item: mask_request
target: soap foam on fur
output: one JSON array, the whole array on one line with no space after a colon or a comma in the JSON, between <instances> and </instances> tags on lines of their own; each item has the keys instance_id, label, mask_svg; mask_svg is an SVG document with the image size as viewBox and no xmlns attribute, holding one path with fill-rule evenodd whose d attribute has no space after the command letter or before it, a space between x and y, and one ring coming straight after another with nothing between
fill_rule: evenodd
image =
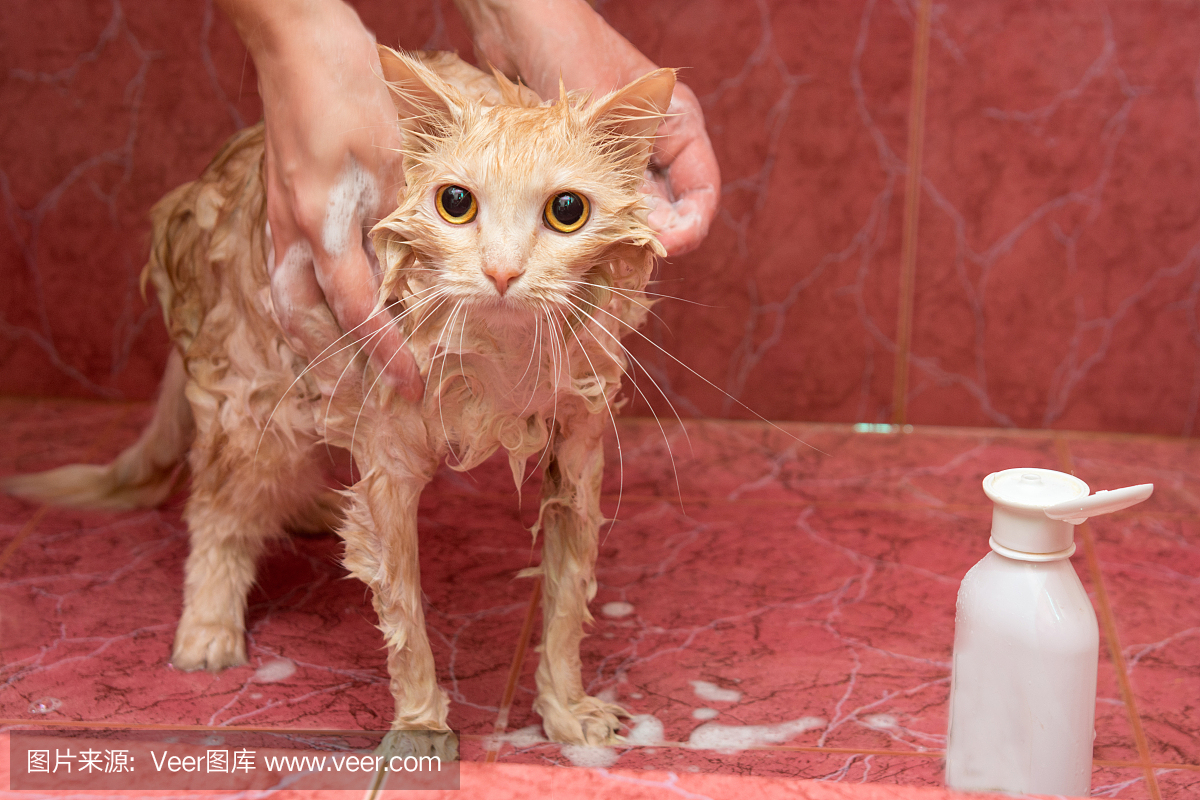
<instances>
[{"instance_id":1,"label":"soap foam on fur","mask_svg":"<svg viewBox=\"0 0 1200 800\"><path fill-rule=\"evenodd\" d=\"M360 246L363 227L379 203L379 189L375 178L360 165L352 156L329 195L322 232L322 246L331 257L338 258L345 254L351 246Z\"/></svg>"}]
</instances>

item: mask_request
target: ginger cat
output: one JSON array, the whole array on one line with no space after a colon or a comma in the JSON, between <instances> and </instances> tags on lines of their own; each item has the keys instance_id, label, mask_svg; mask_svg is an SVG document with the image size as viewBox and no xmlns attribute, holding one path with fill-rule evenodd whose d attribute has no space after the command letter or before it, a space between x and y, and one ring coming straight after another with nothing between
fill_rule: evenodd
<instances>
[{"instance_id":1,"label":"ginger cat","mask_svg":"<svg viewBox=\"0 0 1200 800\"><path fill-rule=\"evenodd\" d=\"M123 508L160 504L177 487L185 457L192 477L184 518L191 533L182 612L171 660L178 669L215 671L245 663L245 601L263 545L290 527L334 527L345 542L345 568L369 586L386 644L395 708L392 730L447 730L448 699L439 686L424 624L417 552L417 499L443 457L465 470L504 447L518 482L530 456L539 456L545 472L539 519L532 532L543 539L544 626L535 705L550 740L596 746L614 741L621 708L584 694L578 650L595 588L603 430L610 423L626 360L619 339L644 320L649 303L644 292L660 246L649 226L641 189L654 134L672 96L674 72L660 69L602 98L567 92L547 103L500 75L487 76L449 54L402 54L379 48L403 128L405 183L397 209L371 231L382 274L377 313L390 314L417 360L426 383L423 405L409 403L386 388L367 359L370 346L348 335L322 353L306 353L283 333L273 309L268 279L262 126L234 135L197 181L179 187L154 206L152 252L142 280L155 286L175 348L169 359L153 421L137 442L106 467L77 465L5 481L9 493L61 504ZM324 490L317 464L327 445L351 450L361 478L342 494ZM446 755L455 744L448 734L433 748Z\"/></svg>"}]
</instances>

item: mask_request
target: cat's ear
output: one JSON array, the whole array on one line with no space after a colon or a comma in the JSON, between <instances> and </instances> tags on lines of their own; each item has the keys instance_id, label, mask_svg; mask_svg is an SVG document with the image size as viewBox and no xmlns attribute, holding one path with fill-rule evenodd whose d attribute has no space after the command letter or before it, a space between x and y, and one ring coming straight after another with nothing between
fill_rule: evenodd
<instances>
[{"instance_id":1,"label":"cat's ear","mask_svg":"<svg viewBox=\"0 0 1200 800\"><path fill-rule=\"evenodd\" d=\"M655 133L669 107L676 79L674 70L664 68L655 70L601 99L589 109L593 125L607 129L620 138L647 140L647 153L650 139Z\"/></svg>"},{"instance_id":2,"label":"cat's ear","mask_svg":"<svg viewBox=\"0 0 1200 800\"><path fill-rule=\"evenodd\" d=\"M402 123L410 125L438 127L461 117L463 99L458 92L418 59L379 44L378 50L384 78L391 87L393 100Z\"/></svg>"},{"instance_id":3,"label":"cat's ear","mask_svg":"<svg viewBox=\"0 0 1200 800\"><path fill-rule=\"evenodd\" d=\"M526 86L522 84L519 77L515 84L511 81L493 65L489 64L493 76L504 104L521 107L532 108L541 105L541 98L534 92Z\"/></svg>"}]
</instances>

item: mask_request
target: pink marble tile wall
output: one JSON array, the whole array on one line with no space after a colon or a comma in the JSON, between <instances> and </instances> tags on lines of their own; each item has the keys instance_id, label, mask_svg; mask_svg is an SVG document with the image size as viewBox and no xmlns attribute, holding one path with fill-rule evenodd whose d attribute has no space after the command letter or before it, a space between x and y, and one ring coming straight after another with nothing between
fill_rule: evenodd
<instances>
[{"instance_id":1,"label":"pink marble tile wall","mask_svg":"<svg viewBox=\"0 0 1200 800\"><path fill-rule=\"evenodd\" d=\"M1195 317L1200 259L1200 8L1195 3L973 3L957 5L938 15L931 51L916 310L919 321L914 339L910 420L1190 434L1195 430L1200 372L1200 332Z\"/></svg>"},{"instance_id":2,"label":"pink marble tile wall","mask_svg":"<svg viewBox=\"0 0 1200 800\"><path fill-rule=\"evenodd\" d=\"M660 316L632 348L642 363L640 387L661 414L669 403L685 415L848 421L1018 426L1192 434L1200 406L1200 4L1183 2L939 3L932 5L927 83L913 86L913 55L922 38L917 3L699 0L598 0L599 11L656 62L678 67L702 100L725 180L720 214L703 249L662 266ZM0 22L0 393L136 397L152 395L168 347L157 312L137 295L150 206L166 190L195 176L224 137L259 116L254 71L232 29L207 0L161 5L14 0ZM915 91L926 103L916 256L908 393L901 409L893 408L910 111ZM462 26L449 0L356 3L383 42L471 51Z\"/></svg>"}]
</instances>

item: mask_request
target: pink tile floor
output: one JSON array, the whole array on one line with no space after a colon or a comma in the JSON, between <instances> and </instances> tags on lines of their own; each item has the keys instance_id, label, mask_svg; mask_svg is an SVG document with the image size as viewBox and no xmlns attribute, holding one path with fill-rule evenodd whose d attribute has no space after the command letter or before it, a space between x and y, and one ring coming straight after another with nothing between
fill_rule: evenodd
<instances>
[{"instance_id":1,"label":"pink tile floor","mask_svg":"<svg viewBox=\"0 0 1200 800\"><path fill-rule=\"evenodd\" d=\"M594 629L582 648L584 679L590 692L614 699L632 713L626 747L584 753L544 742L532 704L539 586L514 574L539 560L529 535L539 488L530 480L519 504L506 463L492 462L466 476L443 469L421 499L422 568L431 638L465 761L662 771L940 787L955 599L959 579L986 551L990 508L979 483L991 471L1022 465L1073 470L1095 489L1154 481L1157 494L1144 505L1081 527L1075 564L1098 609L1102 635L1093 796L1184 799L1200 786L1200 444L1163 438L924 428L901 434L858 433L851 427L700 421L662 431L652 420L620 421L623 469L610 457L606 513L619 517L600 546ZM294 538L265 557L248 615L250 664L218 675L179 673L168 665L187 545L180 495L162 509L116 514L46 510L0 496L0 725L70 724L359 729L385 729L391 708L380 639L366 592L339 567L340 544L334 536ZM0 476L78 460L104 461L132 440L147 417L147 406L0 399ZM773 726L779 743L738 748L752 726Z\"/></svg>"}]
</instances>

